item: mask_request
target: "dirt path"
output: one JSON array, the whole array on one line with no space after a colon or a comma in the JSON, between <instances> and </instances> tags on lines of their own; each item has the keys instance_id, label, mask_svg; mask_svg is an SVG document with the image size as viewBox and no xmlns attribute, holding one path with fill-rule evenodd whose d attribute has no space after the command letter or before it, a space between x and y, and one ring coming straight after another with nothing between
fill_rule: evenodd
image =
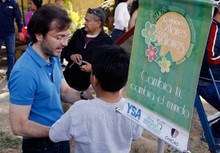
<instances>
[{"instance_id":1,"label":"dirt path","mask_svg":"<svg viewBox=\"0 0 220 153\"><path fill-rule=\"evenodd\" d=\"M8 113L9 95L7 86L7 82L4 75L5 71L6 70L0 69L0 153L21 153L20 137L16 137L11 134L11 132L8 117ZM188 149L193 153L205 153L209 152L208 147L206 143L200 141L200 136L201 136L203 132L201 126L196 110L194 110L194 114L192 120L190 135L188 146ZM141 138L137 141L133 142L132 147L132 153L156 153L157 151L157 138L147 132L144 132ZM204 104L208 114L215 112L215 110L206 103L204 101ZM171 148L166 145L165 146L165 152L177 152Z\"/></svg>"}]
</instances>

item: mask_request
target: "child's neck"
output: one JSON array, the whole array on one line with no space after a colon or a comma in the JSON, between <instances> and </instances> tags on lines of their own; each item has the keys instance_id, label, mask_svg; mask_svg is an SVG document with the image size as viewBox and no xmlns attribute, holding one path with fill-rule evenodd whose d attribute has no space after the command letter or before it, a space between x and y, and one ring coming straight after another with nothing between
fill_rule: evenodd
<instances>
[{"instance_id":1,"label":"child's neck","mask_svg":"<svg viewBox=\"0 0 220 153\"><path fill-rule=\"evenodd\" d=\"M115 103L119 101L120 101L120 100L122 97L120 93L121 92L114 92L116 93L108 92L103 92L103 91L100 93L95 93L97 94L97 98L98 98L108 103Z\"/></svg>"}]
</instances>

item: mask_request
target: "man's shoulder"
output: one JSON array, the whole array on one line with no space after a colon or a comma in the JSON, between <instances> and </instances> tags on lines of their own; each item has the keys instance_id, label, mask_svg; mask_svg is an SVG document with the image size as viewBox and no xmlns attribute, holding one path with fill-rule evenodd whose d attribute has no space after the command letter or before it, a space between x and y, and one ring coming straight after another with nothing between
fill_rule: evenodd
<instances>
[{"instance_id":1,"label":"man's shoulder","mask_svg":"<svg viewBox=\"0 0 220 153\"><path fill-rule=\"evenodd\" d=\"M79 36L82 37L82 36L86 34L83 34L86 32L82 29L84 28L79 28L81 29L78 29L73 33L72 38L79 38Z\"/></svg>"},{"instance_id":2,"label":"man's shoulder","mask_svg":"<svg viewBox=\"0 0 220 153\"><path fill-rule=\"evenodd\" d=\"M113 43L112 38L104 31L102 31L99 36L103 39L106 40L107 40L112 43Z\"/></svg>"},{"instance_id":3,"label":"man's shoulder","mask_svg":"<svg viewBox=\"0 0 220 153\"><path fill-rule=\"evenodd\" d=\"M84 29L84 27L82 28L77 29L74 33L77 34L85 34L86 33Z\"/></svg>"},{"instance_id":4,"label":"man's shoulder","mask_svg":"<svg viewBox=\"0 0 220 153\"><path fill-rule=\"evenodd\" d=\"M17 4L19 3L15 0L5 0L9 3L7 4Z\"/></svg>"}]
</instances>

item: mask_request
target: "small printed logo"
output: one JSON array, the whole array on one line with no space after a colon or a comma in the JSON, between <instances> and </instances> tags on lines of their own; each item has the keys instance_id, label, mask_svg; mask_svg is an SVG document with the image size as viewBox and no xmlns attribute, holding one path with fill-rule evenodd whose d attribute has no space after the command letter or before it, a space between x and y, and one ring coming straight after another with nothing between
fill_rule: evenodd
<instances>
[{"instance_id":1,"label":"small printed logo","mask_svg":"<svg viewBox=\"0 0 220 153\"><path fill-rule=\"evenodd\" d=\"M13 9L13 6L8 6L9 9Z\"/></svg>"},{"instance_id":2,"label":"small printed logo","mask_svg":"<svg viewBox=\"0 0 220 153\"><path fill-rule=\"evenodd\" d=\"M129 103L128 104L127 102L128 106L127 114L134 119L138 121L140 121L141 115L142 114L141 109L140 109L136 106Z\"/></svg>"},{"instance_id":3,"label":"small printed logo","mask_svg":"<svg viewBox=\"0 0 220 153\"><path fill-rule=\"evenodd\" d=\"M176 137L179 135L179 131L173 128L171 129L171 137L168 136L165 136L165 140L167 140L168 142L176 146L179 146L179 143L178 140L175 140ZM172 137L172 138L171 138Z\"/></svg>"},{"instance_id":4,"label":"small printed logo","mask_svg":"<svg viewBox=\"0 0 220 153\"><path fill-rule=\"evenodd\" d=\"M176 138L179 134L179 131L173 128L171 130L171 134L172 138Z\"/></svg>"}]
</instances>

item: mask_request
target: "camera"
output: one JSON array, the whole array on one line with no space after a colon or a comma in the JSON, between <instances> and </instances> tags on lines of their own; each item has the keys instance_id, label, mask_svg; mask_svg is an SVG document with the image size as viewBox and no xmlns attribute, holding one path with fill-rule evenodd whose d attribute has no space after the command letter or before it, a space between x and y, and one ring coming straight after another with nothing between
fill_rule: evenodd
<instances>
[{"instance_id":1,"label":"camera","mask_svg":"<svg viewBox=\"0 0 220 153\"><path fill-rule=\"evenodd\" d=\"M84 66L82 58L77 64L81 67L83 64Z\"/></svg>"}]
</instances>

